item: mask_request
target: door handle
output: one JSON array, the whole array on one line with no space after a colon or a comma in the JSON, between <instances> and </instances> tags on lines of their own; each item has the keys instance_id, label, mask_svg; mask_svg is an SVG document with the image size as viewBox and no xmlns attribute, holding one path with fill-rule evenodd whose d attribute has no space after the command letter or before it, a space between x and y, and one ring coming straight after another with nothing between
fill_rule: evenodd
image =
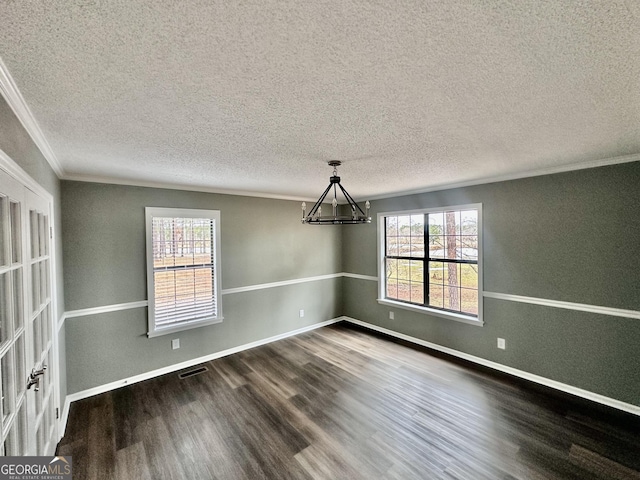
<instances>
[{"instance_id":1,"label":"door handle","mask_svg":"<svg viewBox=\"0 0 640 480\"><path fill-rule=\"evenodd\" d=\"M40 379L36 376L37 377L30 376L28 381L27 384L27 390L28 390L33 386L35 385L35 387L34 391L38 392L39 390L39 381Z\"/></svg>"},{"instance_id":2,"label":"door handle","mask_svg":"<svg viewBox=\"0 0 640 480\"><path fill-rule=\"evenodd\" d=\"M39 370L32 369L30 376L31 379L35 379L36 377L40 375L44 375L46 368L47 370L47 365L43 365L41 369Z\"/></svg>"}]
</instances>

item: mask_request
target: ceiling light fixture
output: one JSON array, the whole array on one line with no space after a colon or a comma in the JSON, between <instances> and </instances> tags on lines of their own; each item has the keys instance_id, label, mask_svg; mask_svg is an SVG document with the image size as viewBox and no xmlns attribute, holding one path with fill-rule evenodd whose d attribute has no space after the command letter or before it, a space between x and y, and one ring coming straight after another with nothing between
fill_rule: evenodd
<instances>
[{"instance_id":1,"label":"ceiling light fixture","mask_svg":"<svg viewBox=\"0 0 640 480\"><path fill-rule=\"evenodd\" d=\"M330 183L313 207L307 216L306 211L306 203L302 202L302 223L318 225L353 224L360 224L371 223L371 217L369 216L370 204L367 200L365 204L365 210L364 212L340 183L340 178L337 174L337 167L341 165L341 161L333 160L328 162L329 166L333 166L333 174L330 178ZM346 200L350 210L350 215L338 215L338 203L337 198L338 186ZM328 216L322 216L322 204L332 188L333 190L332 215Z\"/></svg>"}]
</instances>

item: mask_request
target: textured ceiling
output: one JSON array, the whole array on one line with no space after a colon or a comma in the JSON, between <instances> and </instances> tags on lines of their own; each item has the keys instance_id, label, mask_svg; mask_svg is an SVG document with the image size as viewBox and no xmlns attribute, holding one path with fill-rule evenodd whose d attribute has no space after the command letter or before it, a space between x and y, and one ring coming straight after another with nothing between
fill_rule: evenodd
<instances>
[{"instance_id":1,"label":"textured ceiling","mask_svg":"<svg viewBox=\"0 0 640 480\"><path fill-rule=\"evenodd\" d=\"M579 1L563 0L469 0L462 2L331 0L311 2L263 0L238 2L202 0L165 1L121 0L1 0L0 5L0 55L68 178L108 178L126 183L161 182L184 186L312 198L320 194L331 172L325 161L339 158L344 186L358 198L512 175L640 153L640 3L636 0Z\"/></svg>"}]
</instances>

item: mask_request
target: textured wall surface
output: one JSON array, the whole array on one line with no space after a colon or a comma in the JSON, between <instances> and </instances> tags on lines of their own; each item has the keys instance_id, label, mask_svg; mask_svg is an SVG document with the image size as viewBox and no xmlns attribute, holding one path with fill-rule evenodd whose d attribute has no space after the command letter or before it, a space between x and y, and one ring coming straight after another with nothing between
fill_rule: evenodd
<instances>
[{"instance_id":1,"label":"textured wall surface","mask_svg":"<svg viewBox=\"0 0 640 480\"><path fill-rule=\"evenodd\" d=\"M57 304L57 313L54 320L56 325L65 310L63 284L62 235L60 188L60 182L39 150L3 98L0 96L0 149L4 152L39 184L53 195L55 221ZM60 378L60 404L63 406L67 388L66 383L65 332L64 325L59 332L60 362L59 368Z\"/></svg>"},{"instance_id":2,"label":"textured wall surface","mask_svg":"<svg viewBox=\"0 0 640 480\"><path fill-rule=\"evenodd\" d=\"M63 181L62 188L64 237L65 289L68 310L98 307L147 299L144 208L148 206L213 209L221 211L222 289L226 289L337 273L341 272L341 235L339 227L317 228L302 225L298 219L300 207L298 202L158 189ZM69 371L69 393L75 392L300 328L338 316L341 308L341 278L330 279L222 296L224 321L218 324L151 339L147 338L147 308L142 308L67 319L67 352ZM180 337L181 349L171 351L170 339ZM305 318L299 318L299 309L305 309Z\"/></svg>"},{"instance_id":3,"label":"textured wall surface","mask_svg":"<svg viewBox=\"0 0 640 480\"><path fill-rule=\"evenodd\" d=\"M640 257L638 253L640 193L640 162L418 195L398 197L372 202L372 213L409 209L483 203L484 291L518 295L640 311ZM637 354L640 337L640 320L485 298L483 327L472 326L437 317L396 309L394 321L387 319L390 307L377 304L377 282L344 278L344 314L371 323L509 366L640 406L640 360ZM377 276L376 225L372 224L361 229L343 229L343 265L346 272ZM496 337L506 338L507 350L496 349Z\"/></svg>"}]
</instances>

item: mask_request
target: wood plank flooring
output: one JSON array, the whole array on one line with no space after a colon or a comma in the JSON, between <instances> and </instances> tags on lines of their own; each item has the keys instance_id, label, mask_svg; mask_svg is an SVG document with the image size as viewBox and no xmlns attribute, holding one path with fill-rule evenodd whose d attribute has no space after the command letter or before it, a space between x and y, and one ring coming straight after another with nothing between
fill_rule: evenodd
<instances>
[{"instance_id":1,"label":"wood plank flooring","mask_svg":"<svg viewBox=\"0 0 640 480\"><path fill-rule=\"evenodd\" d=\"M65 436L58 447L58 454L73 456L74 479L252 479L580 479L640 479L639 421L630 416L622 421L616 416L557 395L550 395L516 381L448 359L425 349L409 347L360 329L338 324L206 363L207 372L180 380L176 372L73 403Z\"/></svg>"}]
</instances>

